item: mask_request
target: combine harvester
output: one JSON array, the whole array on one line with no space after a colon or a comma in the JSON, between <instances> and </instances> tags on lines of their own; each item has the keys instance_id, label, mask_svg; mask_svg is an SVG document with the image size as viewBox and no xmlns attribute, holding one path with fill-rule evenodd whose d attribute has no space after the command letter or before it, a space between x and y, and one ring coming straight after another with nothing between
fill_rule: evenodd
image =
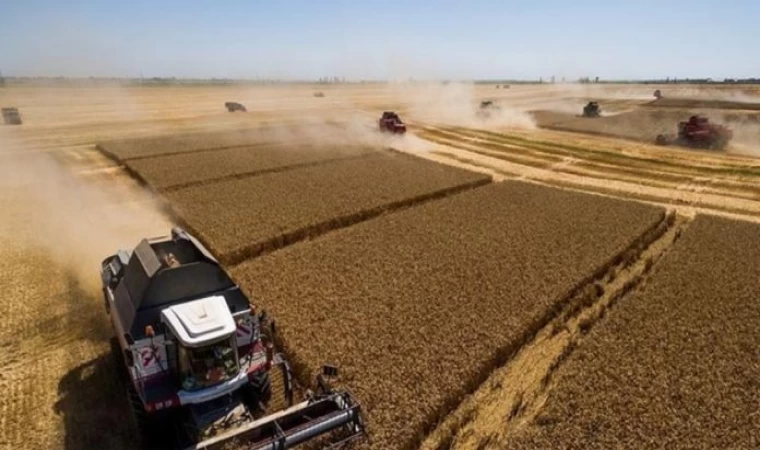
<instances>
[{"instance_id":1,"label":"combine harvester","mask_svg":"<svg viewBox=\"0 0 760 450\"><path fill-rule=\"evenodd\" d=\"M385 111L382 115L378 122L378 127L381 132L386 132L396 134L405 134L407 130L406 126L400 118L397 113L389 111Z\"/></svg>"},{"instance_id":2,"label":"combine harvester","mask_svg":"<svg viewBox=\"0 0 760 450\"><path fill-rule=\"evenodd\" d=\"M476 113L477 117L484 119L488 119L494 114L498 113L501 109L494 101L490 100L483 100L480 104Z\"/></svg>"},{"instance_id":3,"label":"combine harvester","mask_svg":"<svg viewBox=\"0 0 760 450\"><path fill-rule=\"evenodd\" d=\"M321 436L320 442L341 443L364 435L365 431L359 405L349 392L332 390L328 378L337 375L337 369L326 365L317 380L316 392L307 392L305 401L293 404L294 389L290 367L282 355L274 351L275 324L268 320L265 313L257 314L245 295L205 247L195 238L180 228L174 228L167 237L142 240L132 252L121 250L103 261L101 270L105 307L116 333L113 343L115 355L125 366L128 377L128 394L134 424L145 449L170 440L172 447L195 450L224 448L232 443L250 450L279 450L288 449ZM281 378L283 399L273 399L273 384L270 375ZM276 403L282 404L279 411L273 410Z\"/></svg>"},{"instance_id":4,"label":"combine harvester","mask_svg":"<svg viewBox=\"0 0 760 450\"><path fill-rule=\"evenodd\" d=\"M661 145L676 145L693 148L723 150L733 137L733 131L724 125L710 123L706 117L694 115L687 121L679 122L677 137L662 135L656 136L656 144Z\"/></svg>"},{"instance_id":5,"label":"combine harvester","mask_svg":"<svg viewBox=\"0 0 760 450\"><path fill-rule=\"evenodd\" d=\"M591 118L597 118L601 116L601 109L598 102L592 101L587 104L583 109L582 117Z\"/></svg>"},{"instance_id":6,"label":"combine harvester","mask_svg":"<svg viewBox=\"0 0 760 450\"><path fill-rule=\"evenodd\" d=\"M226 101L225 106L227 108L228 112L247 112L247 108L243 105L241 103L235 102L227 102Z\"/></svg>"}]
</instances>

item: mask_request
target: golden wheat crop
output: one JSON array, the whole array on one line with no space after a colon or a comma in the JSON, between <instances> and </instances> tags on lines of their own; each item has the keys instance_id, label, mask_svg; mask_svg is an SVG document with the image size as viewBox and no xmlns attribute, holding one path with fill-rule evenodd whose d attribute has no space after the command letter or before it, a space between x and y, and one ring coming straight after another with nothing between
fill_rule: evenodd
<instances>
[{"instance_id":1,"label":"golden wheat crop","mask_svg":"<svg viewBox=\"0 0 760 450\"><path fill-rule=\"evenodd\" d=\"M322 362L336 363L343 369L342 382L355 391L368 413L373 449L411 448L433 424L447 413L493 369L552 316L563 299L582 280L591 276L664 216L662 208L513 182L476 189L351 227L238 265L232 272L258 303L276 316L283 340L303 379L310 377Z\"/></svg>"},{"instance_id":2,"label":"golden wheat crop","mask_svg":"<svg viewBox=\"0 0 760 450\"><path fill-rule=\"evenodd\" d=\"M509 449L559 448L607 449L612 448L669 449L715 448L759 448L760 429L758 372L760 368L760 306L757 301L760 290L760 242L760 225L699 215L641 289L623 300L598 324L557 373L557 386L534 424L519 435L500 444Z\"/></svg>"},{"instance_id":3,"label":"golden wheat crop","mask_svg":"<svg viewBox=\"0 0 760 450\"><path fill-rule=\"evenodd\" d=\"M247 178L231 180L173 191L166 194L178 214L213 250L224 262L238 262L267 250L280 247L294 241L362 220L380 213L454 191L489 182L487 176L394 153L379 153L365 158L339 161L329 164Z\"/></svg>"}]
</instances>

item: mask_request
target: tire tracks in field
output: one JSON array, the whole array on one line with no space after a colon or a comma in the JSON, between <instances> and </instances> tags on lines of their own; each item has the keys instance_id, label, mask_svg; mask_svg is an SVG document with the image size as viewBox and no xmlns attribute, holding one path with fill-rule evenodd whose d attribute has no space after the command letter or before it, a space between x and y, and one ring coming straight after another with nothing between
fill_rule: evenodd
<instances>
[{"instance_id":1,"label":"tire tracks in field","mask_svg":"<svg viewBox=\"0 0 760 450\"><path fill-rule=\"evenodd\" d=\"M476 449L492 448L535 421L556 384L555 373L577 346L581 344L592 327L606 315L615 304L625 298L642 284L658 261L668 252L692 219L671 210L665 214L661 221L638 238L601 273L576 289L564 302L562 311L545 326L503 366L495 370L485 382L454 411L446 417L421 445L420 450L445 450L451 448Z\"/></svg>"},{"instance_id":2,"label":"tire tracks in field","mask_svg":"<svg viewBox=\"0 0 760 450\"><path fill-rule=\"evenodd\" d=\"M545 185L621 198L634 199L667 207L681 206L691 211L698 211L756 221L760 218L760 190L752 185L751 180L718 178L695 174L653 173L651 178L646 172L639 172L632 168L622 167L585 160L581 155L571 164L558 164L553 160L539 161L531 155L531 160L525 160L525 150L516 150L514 145L491 143L485 148L479 138L450 131L443 131L448 134L430 134L428 130L439 130L435 127L417 127L421 137L440 146L434 153L438 161L451 163L455 165L473 167L482 172L490 172L505 178L513 178ZM720 172L731 171L725 166ZM563 153L563 158L573 156ZM472 133L481 133L477 129Z\"/></svg>"},{"instance_id":3,"label":"tire tracks in field","mask_svg":"<svg viewBox=\"0 0 760 450\"><path fill-rule=\"evenodd\" d=\"M717 164L697 164L695 160L684 164L666 157L659 158L641 154L631 154L624 152L581 147L576 145L539 141L499 134L489 131L456 127L428 127L423 131L423 135L470 143L502 153L527 152L533 156L548 161L562 160L568 157L575 158L578 162L583 162L587 170L604 173L611 171L652 179L683 183L703 179L710 179L714 186L729 188L733 191L743 188L754 194L753 198L760 196L760 191L747 183L737 185L734 179L720 178L724 175L759 177L760 173L757 166L749 166Z\"/></svg>"}]
</instances>

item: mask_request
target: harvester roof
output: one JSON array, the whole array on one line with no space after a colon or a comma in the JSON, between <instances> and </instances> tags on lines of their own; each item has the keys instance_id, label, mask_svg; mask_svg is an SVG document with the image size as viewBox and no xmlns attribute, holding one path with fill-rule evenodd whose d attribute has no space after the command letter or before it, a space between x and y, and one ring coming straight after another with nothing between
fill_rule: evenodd
<instances>
[{"instance_id":1,"label":"harvester roof","mask_svg":"<svg viewBox=\"0 0 760 450\"><path fill-rule=\"evenodd\" d=\"M226 299L229 309L233 312L248 308L248 303L244 295L204 247L193 238L183 232L172 239L160 240L142 240L131 254L124 270L124 275L114 292L117 307L122 324L136 338L143 336L145 325L156 325L159 321L161 311L170 306L213 295L219 295Z\"/></svg>"},{"instance_id":2,"label":"harvester roof","mask_svg":"<svg viewBox=\"0 0 760 450\"><path fill-rule=\"evenodd\" d=\"M183 345L190 347L200 346L220 339L230 335L236 331L236 325L229 310L224 296L211 296L208 297L172 306L163 310L162 314L164 321L171 329Z\"/></svg>"}]
</instances>

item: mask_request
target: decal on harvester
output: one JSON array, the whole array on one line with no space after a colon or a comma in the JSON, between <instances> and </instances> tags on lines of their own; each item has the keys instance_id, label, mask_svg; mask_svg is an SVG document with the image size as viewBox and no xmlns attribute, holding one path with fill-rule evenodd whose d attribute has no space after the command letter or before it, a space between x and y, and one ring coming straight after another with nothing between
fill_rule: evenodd
<instances>
[{"instance_id":1,"label":"decal on harvester","mask_svg":"<svg viewBox=\"0 0 760 450\"><path fill-rule=\"evenodd\" d=\"M146 347L139 350L141 357L143 367L146 368L158 362L158 353L156 347Z\"/></svg>"}]
</instances>

